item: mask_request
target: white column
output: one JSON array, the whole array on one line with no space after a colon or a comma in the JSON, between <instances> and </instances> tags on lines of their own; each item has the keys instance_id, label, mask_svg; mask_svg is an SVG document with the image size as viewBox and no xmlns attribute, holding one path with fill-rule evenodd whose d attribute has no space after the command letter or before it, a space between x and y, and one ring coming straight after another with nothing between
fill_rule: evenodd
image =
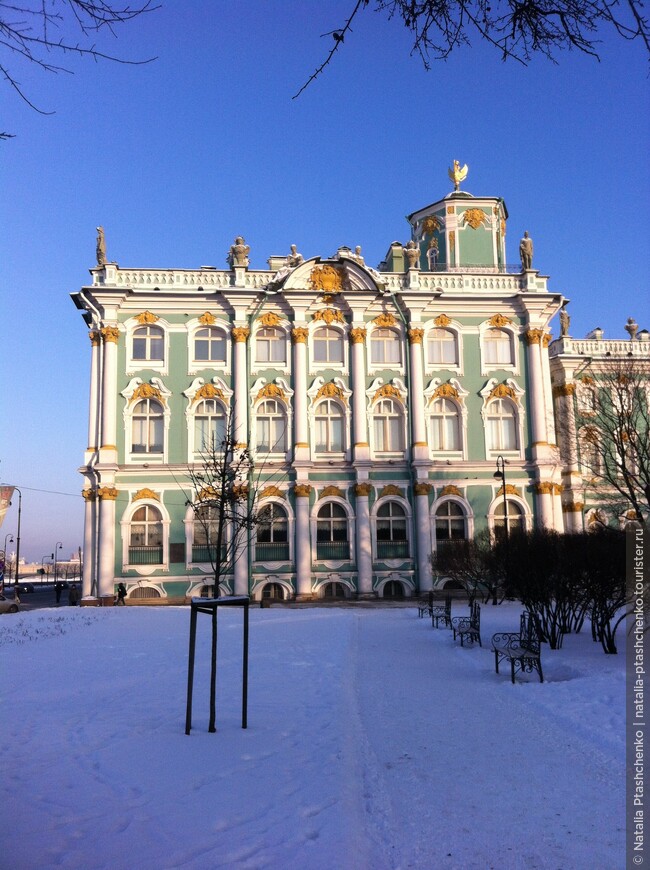
<instances>
[{"instance_id":1,"label":"white column","mask_svg":"<svg viewBox=\"0 0 650 870\"><path fill-rule=\"evenodd\" d=\"M241 545L241 549L236 558L233 571L234 575L234 594L239 596L247 595L250 593L249 586L249 544L248 535L251 533L247 530L243 531L244 536ZM237 512L241 517L248 509L248 503L245 499L243 502L238 503L236 507Z\"/></svg>"},{"instance_id":2,"label":"white column","mask_svg":"<svg viewBox=\"0 0 650 870\"><path fill-rule=\"evenodd\" d=\"M369 448L367 426L366 403L365 362L364 358L365 348L366 329L362 327L357 327L350 330L351 352L352 363L351 367L353 395L352 400L352 421L354 448L354 458L369 460Z\"/></svg>"},{"instance_id":3,"label":"white column","mask_svg":"<svg viewBox=\"0 0 650 870\"><path fill-rule=\"evenodd\" d=\"M372 487L367 483L357 483L355 487L356 513L356 554L358 577L358 593L360 597L373 597L372 580L372 555L369 504L369 494Z\"/></svg>"},{"instance_id":4,"label":"white column","mask_svg":"<svg viewBox=\"0 0 650 870\"><path fill-rule=\"evenodd\" d=\"M410 394L409 399L412 423L412 446L414 459L427 459L428 451L426 435L426 427L423 394L424 390L424 381L422 351L422 346L424 330L420 328L411 328L408 334L410 357Z\"/></svg>"},{"instance_id":5,"label":"white column","mask_svg":"<svg viewBox=\"0 0 650 870\"><path fill-rule=\"evenodd\" d=\"M248 447L247 416L247 341L251 331L246 327L233 327L232 334L234 345L234 439L237 446Z\"/></svg>"},{"instance_id":6,"label":"white column","mask_svg":"<svg viewBox=\"0 0 650 870\"><path fill-rule=\"evenodd\" d=\"M294 459L309 459L309 442L307 408L307 344L308 330L303 326L292 329L293 355L294 402L295 412L295 436Z\"/></svg>"},{"instance_id":7,"label":"white column","mask_svg":"<svg viewBox=\"0 0 650 870\"><path fill-rule=\"evenodd\" d=\"M307 484L297 484L294 488L296 520L295 554L296 576L296 591L298 599L309 599L312 595L311 560L311 551L309 513L309 498L311 491L311 486Z\"/></svg>"},{"instance_id":8,"label":"white column","mask_svg":"<svg viewBox=\"0 0 650 870\"><path fill-rule=\"evenodd\" d=\"M415 518L417 542L417 564L418 592L428 591L433 588L433 582L431 560L431 533L429 515L429 502L428 498L431 486L425 483L416 483L414 487L415 501Z\"/></svg>"},{"instance_id":9,"label":"white column","mask_svg":"<svg viewBox=\"0 0 650 870\"><path fill-rule=\"evenodd\" d=\"M89 404L88 445L88 451L96 451L99 446L99 434L98 430L99 426L99 356L101 352L101 334L96 330L89 331L89 336L91 343L91 358Z\"/></svg>"},{"instance_id":10,"label":"white column","mask_svg":"<svg viewBox=\"0 0 650 870\"><path fill-rule=\"evenodd\" d=\"M101 405L101 431L98 445L105 451L116 451L116 414L117 392L117 343L119 339L119 328L108 326L101 329L103 340L103 371ZM110 457L102 457L106 460Z\"/></svg>"},{"instance_id":11,"label":"white column","mask_svg":"<svg viewBox=\"0 0 650 870\"><path fill-rule=\"evenodd\" d=\"M547 434L543 382L542 365L540 351L540 343L542 336L542 330L533 329L526 332L527 350L527 358L529 378L529 390L533 444L533 448L540 447L546 447L548 440Z\"/></svg>"},{"instance_id":12,"label":"white column","mask_svg":"<svg viewBox=\"0 0 650 870\"><path fill-rule=\"evenodd\" d=\"M84 520L83 570L82 583L82 598L90 597L93 593L93 582L95 570L96 554L95 521L97 505L96 498L96 491L90 487L81 491L85 501Z\"/></svg>"},{"instance_id":13,"label":"white column","mask_svg":"<svg viewBox=\"0 0 650 870\"><path fill-rule=\"evenodd\" d=\"M553 404L552 387L548 347L552 338L551 334L545 332L542 337L540 348L542 371L543 388L547 437L550 444L557 445L557 437L555 429L555 419L553 409Z\"/></svg>"},{"instance_id":14,"label":"white column","mask_svg":"<svg viewBox=\"0 0 650 870\"><path fill-rule=\"evenodd\" d=\"M552 529L554 527L553 508L553 494L554 486L551 482L545 481L536 484L537 513L538 519L538 526L544 527Z\"/></svg>"},{"instance_id":15,"label":"white column","mask_svg":"<svg viewBox=\"0 0 650 870\"><path fill-rule=\"evenodd\" d=\"M106 604L111 604L114 598L115 562L115 502L118 492L115 487L109 485L98 488L97 494L99 501L99 556L98 597Z\"/></svg>"}]
</instances>

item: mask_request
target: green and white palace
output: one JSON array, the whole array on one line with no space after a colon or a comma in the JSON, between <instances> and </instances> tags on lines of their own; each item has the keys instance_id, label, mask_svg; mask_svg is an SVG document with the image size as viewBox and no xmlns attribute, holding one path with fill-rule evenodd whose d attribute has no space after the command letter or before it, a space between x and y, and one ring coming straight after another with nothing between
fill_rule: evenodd
<instances>
[{"instance_id":1,"label":"green and white palace","mask_svg":"<svg viewBox=\"0 0 650 870\"><path fill-rule=\"evenodd\" d=\"M455 540L471 538L485 528L546 526L558 530L580 528L583 514L574 491L563 496L563 469L557 458L550 352L550 323L565 301L532 265L532 240L522 238L515 267L506 258L507 209L501 197L477 197L458 189L464 171L454 164L452 193L409 215L410 239L405 245L393 242L378 269L367 267L359 249L340 248L334 256L303 258L294 245L287 256L270 256L266 270L249 268L249 248L240 236L231 247L228 269L127 269L108 261L101 227L91 283L72 296L90 330L91 365L88 443L83 466L85 510L83 594L110 603L118 582L126 584L129 599L177 603L206 591L213 575L192 510L186 503L189 466L199 462L206 437L232 418L238 444L247 445L261 472L256 482L259 505L272 504L271 521L257 528L221 589L226 593L300 600L328 597L365 598L417 595L445 582L432 571L431 553ZM506 483L494 477L498 459L506 470Z\"/></svg>"}]
</instances>

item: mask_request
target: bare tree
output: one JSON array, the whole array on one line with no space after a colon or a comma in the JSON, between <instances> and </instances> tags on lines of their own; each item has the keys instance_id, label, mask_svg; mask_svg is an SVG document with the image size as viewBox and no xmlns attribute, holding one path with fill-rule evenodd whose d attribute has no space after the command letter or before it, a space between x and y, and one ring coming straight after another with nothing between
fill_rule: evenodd
<instances>
[{"instance_id":1,"label":"bare tree","mask_svg":"<svg viewBox=\"0 0 650 870\"><path fill-rule=\"evenodd\" d=\"M32 64L49 73L72 73L71 69L56 62L56 58L65 56L107 60L124 64L137 65L151 62L154 58L143 60L127 60L101 50L94 41L97 36L107 33L115 37L117 27L132 21L145 13L153 11L160 7L152 5L152 0L143 0L135 6L124 5L108 0L20 0L16 3L0 2L0 71L6 84L33 109L42 114L53 114L38 107L22 88L15 67L23 63ZM12 134L2 133L0 138L9 138Z\"/></svg>"},{"instance_id":2,"label":"bare tree","mask_svg":"<svg viewBox=\"0 0 650 870\"><path fill-rule=\"evenodd\" d=\"M638 360L615 359L610 361L600 360L587 369L579 383L576 407L576 421L578 458L583 473L601 503L610 507L620 516L627 515L646 526L650 513L650 366Z\"/></svg>"},{"instance_id":3,"label":"bare tree","mask_svg":"<svg viewBox=\"0 0 650 870\"><path fill-rule=\"evenodd\" d=\"M187 476L191 485L191 492L186 494L186 504L192 508L194 519L193 561L209 562L212 569L214 597L219 597L221 584L225 577L233 574L236 562L247 549L250 536L257 527L269 522L269 508L259 506L262 477L267 485L272 481L262 464L257 465L249 449L236 443L231 415L226 419L223 432L213 433L201 454L200 462L187 468Z\"/></svg>"},{"instance_id":4,"label":"bare tree","mask_svg":"<svg viewBox=\"0 0 650 870\"><path fill-rule=\"evenodd\" d=\"M458 47L470 44L471 36L477 36L495 47L503 59L513 59L527 65L533 56L541 54L554 61L557 51L575 49L598 58L599 34L610 28L623 39L641 41L650 55L650 23L644 13L643 0L629 0L621 4L616 0L372 0L350 0L350 14L339 26L323 35L332 39L333 43L326 58L294 96L298 97L329 64L352 30L352 23L358 15L369 7L401 22L411 34L413 41L412 53L419 55L428 70L432 59L445 59Z\"/></svg>"}]
</instances>

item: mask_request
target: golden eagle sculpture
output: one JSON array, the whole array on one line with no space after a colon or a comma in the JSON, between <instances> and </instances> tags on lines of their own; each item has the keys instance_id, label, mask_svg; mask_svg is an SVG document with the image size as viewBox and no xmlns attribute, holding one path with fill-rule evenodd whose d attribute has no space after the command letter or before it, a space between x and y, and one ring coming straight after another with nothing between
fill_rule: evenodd
<instances>
[{"instance_id":1,"label":"golden eagle sculpture","mask_svg":"<svg viewBox=\"0 0 650 870\"><path fill-rule=\"evenodd\" d=\"M454 183L455 190L458 190L460 182L466 179L468 172L468 167L466 163L462 168L458 160L453 160L453 169L448 169L448 173L449 177Z\"/></svg>"}]
</instances>

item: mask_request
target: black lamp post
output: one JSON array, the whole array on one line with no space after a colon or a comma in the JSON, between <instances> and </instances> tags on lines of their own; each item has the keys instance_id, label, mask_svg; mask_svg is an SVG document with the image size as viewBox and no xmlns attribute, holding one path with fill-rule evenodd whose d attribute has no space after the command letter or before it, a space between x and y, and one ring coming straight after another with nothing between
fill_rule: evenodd
<instances>
[{"instance_id":1,"label":"black lamp post","mask_svg":"<svg viewBox=\"0 0 650 870\"><path fill-rule=\"evenodd\" d=\"M499 455L496 460L496 465L497 469L494 474L494 478L502 482L504 511L504 531L506 587L509 587L509 537L508 514L508 507L506 489L506 482L505 461L502 455ZM493 604L497 604L496 597L496 585L493 596Z\"/></svg>"},{"instance_id":2,"label":"black lamp post","mask_svg":"<svg viewBox=\"0 0 650 870\"><path fill-rule=\"evenodd\" d=\"M54 580L55 586L57 581L57 563L58 549L62 549L62 542L56 542L54 553L52 554L52 558L54 561Z\"/></svg>"},{"instance_id":3,"label":"black lamp post","mask_svg":"<svg viewBox=\"0 0 650 870\"><path fill-rule=\"evenodd\" d=\"M18 487L14 487L14 490L19 494L18 517L17 524L16 547L16 557L15 580L16 588L19 581L20 551L20 541L21 521L22 499L22 495L21 491Z\"/></svg>"}]
</instances>

